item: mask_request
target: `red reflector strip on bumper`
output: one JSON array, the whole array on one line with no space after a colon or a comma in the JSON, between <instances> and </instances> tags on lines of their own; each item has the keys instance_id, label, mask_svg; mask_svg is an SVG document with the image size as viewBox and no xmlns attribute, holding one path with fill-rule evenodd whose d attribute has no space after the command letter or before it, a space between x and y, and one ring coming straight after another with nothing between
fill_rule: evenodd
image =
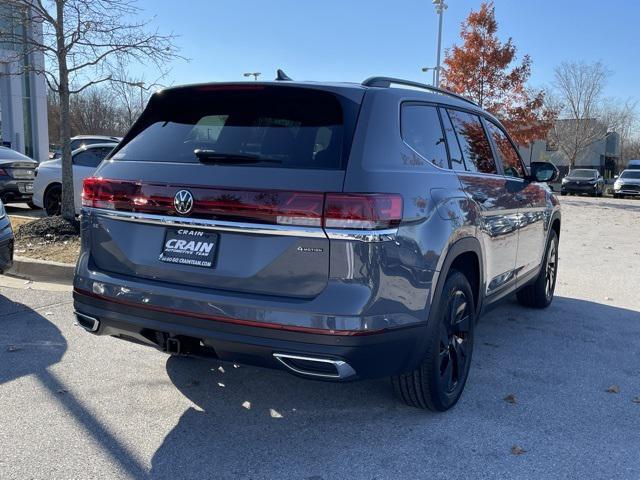
<instances>
[{"instance_id":1,"label":"red reflector strip on bumper","mask_svg":"<svg viewBox=\"0 0 640 480\"><path fill-rule=\"evenodd\" d=\"M74 295L97 299L103 301L156 312L221 322L252 327L264 328L303 333L339 336L360 336L381 333L385 329L371 330L331 330L299 326L270 323L240 319L197 313L152 305L138 303L97 294L82 289L74 288Z\"/></svg>"}]
</instances>

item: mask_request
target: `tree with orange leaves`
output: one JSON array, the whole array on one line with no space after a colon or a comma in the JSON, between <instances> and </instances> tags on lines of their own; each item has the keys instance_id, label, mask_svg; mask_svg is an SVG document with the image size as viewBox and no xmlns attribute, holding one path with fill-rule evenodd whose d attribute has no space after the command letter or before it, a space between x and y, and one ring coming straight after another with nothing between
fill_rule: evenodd
<instances>
[{"instance_id":1,"label":"tree with orange leaves","mask_svg":"<svg viewBox=\"0 0 640 480\"><path fill-rule=\"evenodd\" d=\"M472 11L462 24L461 33L463 44L446 50L443 71L443 87L471 99L500 119L516 142L524 145L529 144L536 140L545 138L557 115L545 106L544 92L531 89L527 85L531 72L532 61L529 55L525 55L519 64L514 65L516 58L516 49L511 38L501 43L496 34L498 26L495 16L495 8L492 1L483 3L478 11Z\"/></svg>"}]
</instances>

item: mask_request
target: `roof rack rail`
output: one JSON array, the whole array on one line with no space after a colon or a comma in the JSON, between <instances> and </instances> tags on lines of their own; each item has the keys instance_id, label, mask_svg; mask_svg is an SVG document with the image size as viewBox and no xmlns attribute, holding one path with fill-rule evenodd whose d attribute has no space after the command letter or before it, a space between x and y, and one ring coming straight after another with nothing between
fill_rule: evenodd
<instances>
[{"instance_id":1,"label":"roof rack rail","mask_svg":"<svg viewBox=\"0 0 640 480\"><path fill-rule=\"evenodd\" d=\"M477 103L461 95L455 93L448 90L425 84L391 77L371 77L362 82L362 86L372 87L389 88L393 84L408 86L418 88L453 97L474 105L478 107Z\"/></svg>"}]
</instances>

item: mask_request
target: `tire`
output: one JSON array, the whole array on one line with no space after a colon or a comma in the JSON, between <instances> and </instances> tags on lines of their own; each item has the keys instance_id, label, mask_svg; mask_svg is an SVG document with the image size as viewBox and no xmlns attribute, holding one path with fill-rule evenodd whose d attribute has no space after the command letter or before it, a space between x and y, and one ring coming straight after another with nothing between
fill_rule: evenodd
<instances>
[{"instance_id":1,"label":"tire","mask_svg":"<svg viewBox=\"0 0 640 480\"><path fill-rule=\"evenodd\" d=\"M31 201L30 201L26 203L28 205L30 209L35 210L40 210L40 208Z\"/></svg>"},{"instance_id":2,"label":"tire","mask_svg":"<svg viewBox=\"0 0 640 480\"><path fill-rule=\"evenodd\" d=\"M564 196L568 195L567 194L567 192L563 191L561 191L561 195Z\"/></svg>"},{"instance_id":3,"label":"tire","mask_svg":"<svg viewBox=\"0 0 640 480\"><path fill-rule=\"evenodd\" d=\"M43 201L44 208L48 216L57 216L61 214L61 209L62 189L61 185L54 185L49 187L48 187L45 193Z\"/></svg>"},{"instance_id":4,"label":"tire","mask_svg":"<svg viewBox=\"0 0 640 480\"><path fill-rule=\"evenodd\" d=\"M619 195L614 193L613 196L614 199L616 199L620 197Z\"/></svg>"},{"instance_id":5,"label":"tire","mask_svg":"<svg viewBox=\"0 0 640 480\"><path fill-rule=\"evenodd\" d=\"M420 366L414 371L397 375L392 378L392 384L396 395L409 406L436 411L445 411L453 407L458 401L464 388L469 371L473 349L474 329L476 321L474 299L471 287L465 275L453 269L448 275L438 303L433 305L435 314L427 326L427 350Z\"/></svg>"},{"instance_id":6,"label":"tire","mask_svg":"<svg viewBox=\"0 0 640 480\"><path fill-rule=\"evenodd\" d=\"M531 284L526 286L517 292L517 299L523 306L540 309L547 308L552 302L557 279L558 259L558 237L555 231L551 230L547 246L541 271L535 281Z\"/></svg>"}]
</instances>

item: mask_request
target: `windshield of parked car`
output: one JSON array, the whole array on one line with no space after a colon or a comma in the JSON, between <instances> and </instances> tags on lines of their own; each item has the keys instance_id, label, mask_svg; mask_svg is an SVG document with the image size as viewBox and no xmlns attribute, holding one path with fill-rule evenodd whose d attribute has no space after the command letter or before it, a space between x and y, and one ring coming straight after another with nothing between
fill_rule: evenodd
<instances>
[{"instance_id":1,"label":"windshield of parked car","mask_svg":"<svg viewBox=\"0 0 640 480\"><path fill-rule=\"evenodd\" d=\"M598 174L596 170L581 169L577 169L570 172L569 177L574 178L594 178L598 176Z\"/></svg>"},{"instance_id":2,"label":"windshield of parked car","mask_svg":"<svg viewBox=\"0 0 640 480\"><path fill-rule=\"evenodd\" d=\"M620 178L629 179L640 179L640 170L636 171L630 171L628 170L621 173Z\"/></svg>"}]
</instances>

